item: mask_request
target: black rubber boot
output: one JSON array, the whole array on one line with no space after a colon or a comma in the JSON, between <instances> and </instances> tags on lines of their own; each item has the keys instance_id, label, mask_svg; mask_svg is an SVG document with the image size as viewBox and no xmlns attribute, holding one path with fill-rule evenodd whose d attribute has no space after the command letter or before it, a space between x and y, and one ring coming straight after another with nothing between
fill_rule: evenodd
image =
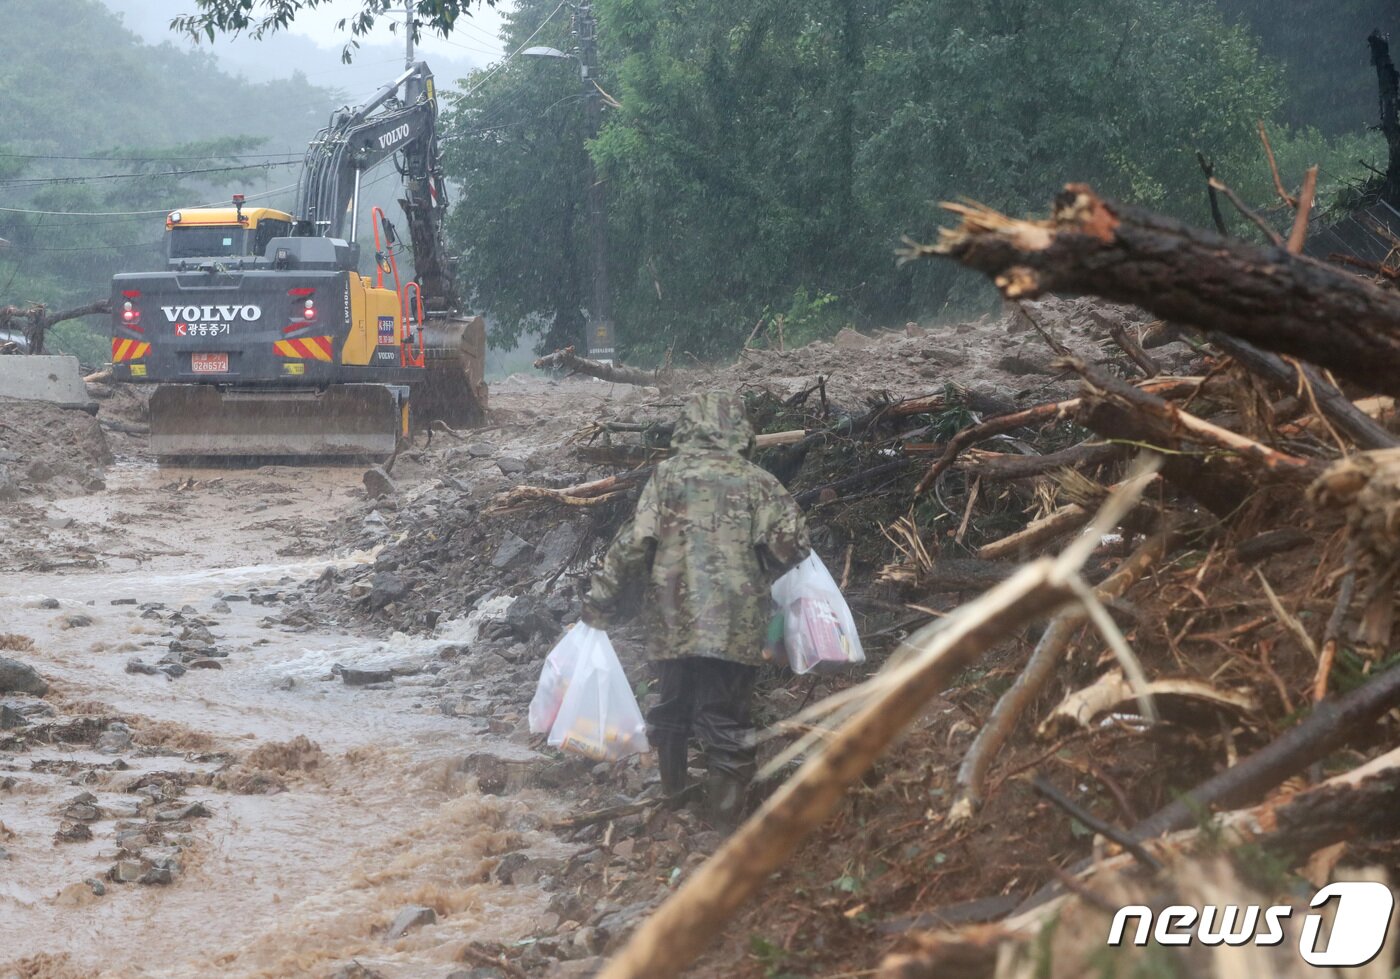
<instances>
[{"instance_id":1,"label":"black rubber boot","mask_svg":"<svg viewBox=\"0 0 1400 979\"><path fill-rule=\"evenodd\" d=\"M678 807L683 803L690 788L688 765L688 738L682 735L669 734L658 738L657 742L658 762L662 794L673 808Z\"/></svg>"},{"instance_id":2,"label":"black rubber boot","mask_svg":"<svg viewBox=\"0 0 1400 979\"><path fill-rule=\"evenodd\" d=\"M734 831L743 820L747 791L747 782L723 771L711 771L706 780L705 815L706 821L716 830L726 835Z\"/></svg>"}]
</instances>

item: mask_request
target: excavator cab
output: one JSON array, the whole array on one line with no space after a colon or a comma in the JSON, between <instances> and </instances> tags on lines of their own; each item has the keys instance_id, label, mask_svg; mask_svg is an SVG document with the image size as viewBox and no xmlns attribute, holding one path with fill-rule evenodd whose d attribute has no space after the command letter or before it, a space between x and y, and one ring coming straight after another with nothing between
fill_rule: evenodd
<instances>
[{"instance_id":1,"label":"excavator cab","mask_svg":"<svg viewBox=\"0 0 1400 979\"><path fill-rule=\"evenodd\" d=\"M207 263L220 263L226 265L250 264L263 258L268 245L273 238L289 236L292 232L293 222L291 215L279 210L263 207L245 208L243 195L234 195L234 207L210 207L171 211L166 220L166 254L168 266L173 270L186 270Z\"/></svg>"}]
</instances>

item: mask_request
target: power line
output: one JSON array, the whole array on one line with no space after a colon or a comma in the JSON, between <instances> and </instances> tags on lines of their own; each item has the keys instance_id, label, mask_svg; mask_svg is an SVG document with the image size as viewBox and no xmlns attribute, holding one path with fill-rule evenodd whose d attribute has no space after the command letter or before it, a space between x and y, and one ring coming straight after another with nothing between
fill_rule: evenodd
<instances>
[{"instance_id":1,"label":"power line","mask_svg":"<svg viewBox=\"0 0 1400 979\"><path fill-rule=\"evenodd\" d=\"M17 250L51 253L56 252L87 252L117 250L128 250L152 248L157 248L163 246L163 241L150 242L66 247L42 247L16 246Z\"/></svg>"},{"instance_id":2,"label":"power line","mask_svg":"<svg viewBox=\"0 0 1400 979\"><path fill-rule=\"evenodd\" d=\"M558 6L542 21L531 35L514 51L507 56L473 86L464 92L454 97L454 102L459 102L471 96L529 45L531 41L542 32L544 28L563 8L569 0L561 0Z\"/></svg>"},{"instance_id":3,"label":"power line","mask_svg":"<svg viewBox=\"0 0 1400 979\"><path fill-rule=\"evenodd\" d=\"M157 171L96 175L79 175L55 177L0 179L1 185L28 185L59 184L105 180L160 177L165 178L261 169L266 170L276 167L299 165L302 161L298 159L219 167L197 168L185 170Z\"/></svg>"},{"instance_id":4,"label":"power line","mask_svg":"<svg viewBox=\"0 0 1400 979\"><path fill-rule=\"evenodd\" d=\"M208 153L201 155L177 156L160 156L146 157L115 155L85 156L73 155L0 153L0 159L38 160L53 161L89 161L139 163L155 163L187 161L191 160L202 161L213 159L263 159L289 156L288 152L259 154L238 154Z\"/></svg>"},{"instance_id":5,"label":"power line","mask_svg":"<svg viewBox=\"0 0 1400 979\"><path fill-rule=\"evenodd\" d=\"M442 39L441 43L446 44L467 51L478 54L483 54L495 57L501 54L500 49L492 49L474 45L465 44L465 43Z\"/></svg>"},{"instance_id":6,"label":"power line","mask_svg":"<svg viewBox=\"0 0 1400 979\"><path fill-rule=\"evenodd\" d=\"M467 137L523 126L542 118L559 105L586 98L581 94L575 94L558 99L535 115L524 119L518 119L512 122L499 124L450 134L444 137L439 141L445 143Z\"/></svg>"}]
</instances>

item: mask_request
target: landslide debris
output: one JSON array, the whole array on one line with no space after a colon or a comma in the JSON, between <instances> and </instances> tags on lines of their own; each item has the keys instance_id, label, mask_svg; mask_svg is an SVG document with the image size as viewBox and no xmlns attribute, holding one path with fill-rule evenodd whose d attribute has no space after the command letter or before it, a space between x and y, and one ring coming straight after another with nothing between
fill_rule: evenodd
<instances>
[{"instance_id":1,"label":"landslide debris","mask_svg":"<svg viewBox=\"0 0 1400 979\"><path fill-rule=\"evenodd\" d=\"M1343 554L1344 512L1313 505L1303 491L1337 455L1336 437L1311 403L1200 346L1168 335L1145 356L1141 345L1160 325L1136 309L1050 299L970 324L918 327L874 337L849 335L790 351L747 351L731 366L706 373L675 371L677 392L714 384L745 392L764 432L797 434L759 455L805 506L818 553L845 584L875 670L905 637L1016 571L1016 559L1054 552L1087 522L1141 444L1162 445L1170 461L1144 503L1095 548L1084 573L1096 585L1125 565L1154 533L1174 526L1163 557L1111 601L1111 615L1157 690L1190 690L1150 725L1121 700L1091 726L1037 728L1059 703L1080 704L1112 673L1113 653L1097 633L1081 626L995 753L971 814L952 805L969 789L958 771L1044 630L1031 625L930 701L918 722L769 885L768 898L746 908L694 975L827 974L871 969L889 946L931 962L923 930L965 905L992 921L1091 851L1092 833L1032 786L1031 772L1060 787L1097 819L1129 827L1287 730L1320 690L1347 693L1390 664L1385 646L1360 643L1345 581L1368 570ZM498 386L494 428L457 438L445 432L401 457L393 481L418 488L370 500L336 527L346 544L380 548L373 564L318 583L314 606L394 631L433 637L444 663L425 693L425 706L528 744L523 716L542 657L576 614L589 567L628 512L649 462L665 451L680 395L580 379L514 378ZM649 758L606 766L563 757L524 770L480 765L483 787L544 786L577 800L558 832L583 851L548 874L559 889L537 951L594 969L720 842L693 814L648 805ZM777 723L859 677L800 679L773 668L760 681L757 710L763 724ZM642 682L639 624L620 629L613 639L635 683ZM1123 428L1160 412L1185 412L1215 428ZM1348 841L1350 858L1392 866L1388 844L1359 835ZM1391 720L1352 737L1350 751L1367 756L1396 736ZM1381 424L1397 431L1393 406L1375 405ZM502 883L532 875L502 862ZM1243 452L1230 432L1266 447ZM1243 489L1230 509L1212 505ZM1143 360L1161 373L1146 381Z\"/></svg>"},{"instance_id":2,"label":"landslide debris","mask_svg":"<svg viewBox=\"0 0 1400 979\"><path fill-rule=\"evenodd\" d=\"M114 459L101 427L96 419L82 411L61 408L48 403L0 397L0 503L30 497L55 498L99 491L105 487L104 470Z\"/></svg>"}]
</instances>

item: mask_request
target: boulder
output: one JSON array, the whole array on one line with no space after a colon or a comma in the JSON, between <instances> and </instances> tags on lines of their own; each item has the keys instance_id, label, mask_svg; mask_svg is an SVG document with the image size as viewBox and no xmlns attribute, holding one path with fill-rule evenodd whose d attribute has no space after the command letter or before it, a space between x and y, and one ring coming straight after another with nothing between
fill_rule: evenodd
<instances>
[{"instance_id":1,"label":"boulder","mask_svg":"<svg viewBox=\"0 0 1400 979\"><path fill-rule=\"evenodd\" d=\"M517 637L527 642L539 635L550 640L559 633L559 627L554 616L543 598L533 595L522 595L515 600L506 611L506 622Z\"/></svg>"},{"instance_id":2,"label":"boulder","mask_svg":"<svg viewBox=\"0 0 1400 979\"><path fill-rule=\"evenodd\" d=\"M501 570L511 567L529 559L534 554L534 547L518 535L508 531L501 542L491 560L492 567Z\"/></svg>"},{"instance_id":3,"label":"boulder","mask_svg":"<svg viewBox=\"0 0 1400 979\"><path fill-rule=\"evenodd\" d=\"M396 497L398 493L398 488L382 466L376 465L365 471L362 480L367 494L370 499L376 499L380 497Z\"/></svg>"},{"instance_id":4,"label":"boulder","mask_svg":"<svg viewBox=\"0 0 1400 979\"><path fill-rule=\"evenodd\" d=\"M0 693L25 693L41 696L46 695L49 689L47 682L31 667L16 660L0 657Z\"/></svg>"},{"instance_id":5,"label":"boulder","mask_svg":"<svg viewBox=\"0 0 1400 979\"><path fill-rule=\"evenodd\" d=\"M381 572L374 575L370 583L370 590L367 597L367 605L371 611L382 609L406 596L411 590L411 585L399 574L392 572Z\"/></svg>"}]
</instances>

